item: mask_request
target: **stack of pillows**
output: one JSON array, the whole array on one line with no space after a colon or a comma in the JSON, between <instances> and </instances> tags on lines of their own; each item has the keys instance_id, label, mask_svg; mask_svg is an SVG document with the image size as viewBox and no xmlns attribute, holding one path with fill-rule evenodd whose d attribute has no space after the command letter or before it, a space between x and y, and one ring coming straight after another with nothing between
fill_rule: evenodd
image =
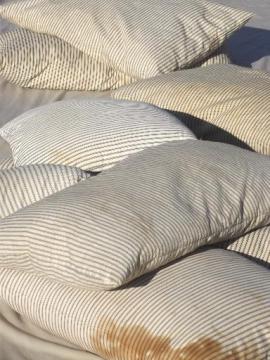
<instances>
[{"instance_id":1,"label":"stack of pillows","mask_svg":"<svg viewBox=\"0 0 270 360\"><path fill-rule=\"evenodd\" d=\"M225 41L232 33L242 27L251 17L249 13L204 0L137 1L115 0L105 1L80 0L74 1L20 0L6 3L0 7L0 16L17 25L11 31L0 34L0 76L19 86L43 89L82 90L108 90L108 95L115 98L149 103L177 114L199 139L225 142L265 154L270 154L269 129L268 121L269 115L270 74L239 67L229 64L222 49ZM48 101L57 100L55 94Z\"/></svg>"},{"instance_id":2,"label":"stack of pillows","mask_svg":"<svg viewBox=\"0 0 270 360\"><path fill-rule=\"evenodd\" d=\"M139 80L170 73L174 71L207 64L228 62L222 48L226 39L245 24L252 17L249 13L202 0L176 0L164 1L140 0L136 1L116 0L76 0L57 1L41 0L20 0L5 4L0 7L0 16L17 25L12 31L1 34L0 45L0 74L11 82L24 87L73 90L112 90Z\"/></svg>"},{"instance_id":3,"label":"stack of pillows","mask_svg":"<svg viewBox=\"0 0 270 360\"><path fill-rule=\"evenodd\" d=\"M209 65L226 38L249 19L250 14L201 0L156 1L24 0L0 6L0 15L22 27L1 36L1 75L21 86L89 90L112 90L112 99L85 99L57 102L33 109L10 121L0 129L0 135L11 147L13 164L0 171L0 298L20 314L24 315L44 329L108 360L198 360L216 360L265 359L269 351L270 293L269 270L237 254L243 253L265 264L270 263L270 173L268 124L270 96L270 79L268 75L228 65ZM246 149L209 140L236 143Z\"/></svg>"},{"instance_id":4,"label":"stack of pillows","mask_svg":"<svg viewBox=\"0 0 270 360\"><path fill-rule=\"evenodd\" d=\"M204 359L239 359L243 358L264 359L269 349L269 311L270 293L269 270L237 254L248 247L250 256L269 263L270 187L270 157L226 144L198 140L177 117L152 105L112 99L85 99L59 102L31 110L10 122L0 129L0 134L11 146L15 167L0 171L1 192L0 213L0 298L12 308L44 329L108 360L143 359L195 359L199 356ZM230 246L230 251L212 246Z\"/></svg>"}]
</instances>

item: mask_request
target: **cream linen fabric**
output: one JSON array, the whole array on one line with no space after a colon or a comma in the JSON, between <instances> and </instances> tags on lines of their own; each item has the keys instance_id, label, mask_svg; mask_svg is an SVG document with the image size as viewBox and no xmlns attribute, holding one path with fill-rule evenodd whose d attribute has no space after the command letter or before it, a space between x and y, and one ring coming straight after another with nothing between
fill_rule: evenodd
<instances>
[{"instance_id":1,"label":"cream linen fabric","mask_svg":"<svg viewBox=\"0 0 270 360\"><path fill-rule=\"evenodd\" d=\"M85 349L98 354L106 360L168 359L173 360L236 360L240 359L265 360L269 354L270 346L269 328L270 318L270 276L268 270L234 253L219 249L212 249L193 254L154 273L141 277L128 286L117 291L98 292L79 290L22 272L1 268L0 273L0 296L15 310L43 328L60 337Z\"/></svg>"},{"instance_id":2,"label":"cream linen fabric","mask_svg":"<svg viewBox=\"0 0 270 360\"><path fill-rule=\"evenodd\" d=\"M147 149L131 157L97 176L70 187L21 210L1 220L0 225L0 266L17 269L76 287L99 290L116 288L143 274L191 252L202 245L211 244L238 237L255 228L270 224L270 162L268 157L244 150L228 145L203 141L177 141Z\"/></svg>"},{"instance_id":3,"label":"cream linen fabric","mask_svg":"<svg viewBox=\"0 0 270 360\"><path fill-rule=\"evenodd\" d=\"M112 97L119 99L126 99L146 102L187 116L181 118L200 139L225 142L241 146L270 156L270 123L269 119L270 109L270 74L231 65L214 65L209 67L181 71L138 82L129 86L121 88L112 93Z\"/></svg>"},{"instance_id":4,"label":"cream linen fabric","mask_svg":"<svg viewBox=\"0 0 270 360\"><path fill-rule=\"evenodd\" d=\"M232 33L244 25L251 17L250 13L201 0L187 0L151 1L139 0L135 2L128 2L124 0L75 0L58 1L38 0L20 0L0 6L0 15L22 27L37 32L56 36L65 41L89 56L112 69L116 78L126 76L128 81L151 77L163 73L168 73L194 64L208 57L213 51L217 50ZM112 73L108 72L107 79L111 79Z\"/></svg>"},{"instance_id":5,"label":"cream linen fabric","mask_svg":"<svg viewBox=\"0 0 270 360\"><path fill-rule=\"evenodd\" d=\"M45 34L36 33L23 29L17 29L14 31L6 32L0 35L0 74L10 82L23 87L47 89L82 90L98 90L100 91L114 89L120 86L135 81L126 75L114 72L110 66L107 66L78 50L59 38ZM224 50L220 49L210 57L193 66L205 66L217 63L229 63L230 61Z\"/></svg>"},{"instance_id":6,"label":"cream linen fabric","mask_svg":"<svg viewBox=\"0 0 270 360\"><path fill-rule=\"evenodd\" d=\"M45 164L47 165L32 165L7 169L0 171L0 218L6 217L24 207L25 207L67 187L71 186L91 176L89 174L77 168Z\"/></svg>"},{"instance_id":7,"label":"cream linen fabric","mask_svg":"<svg viewBox=\"0 0 270 360\"><path fill-rule=\"evenodd\" d=\"M119 101L112 99L75 99L70 101L58 102L34 109L13 120L0 129L0 134L10 145L15 166L46 163L74 166L87 170L100 171L111 167L116 163L131 154L152 146L175 140L197 139L192 132L178 119L170 113L153 106L142 103L125 101Z\"/></svg>"}]
</instances>

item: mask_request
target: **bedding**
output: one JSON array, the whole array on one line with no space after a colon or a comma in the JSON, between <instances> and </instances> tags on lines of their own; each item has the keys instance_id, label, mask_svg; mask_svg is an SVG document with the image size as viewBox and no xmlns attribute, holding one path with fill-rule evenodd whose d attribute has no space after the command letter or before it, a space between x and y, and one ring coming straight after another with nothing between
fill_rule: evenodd
<instances>
[{"instance_id":1,"label":"bedding","mask_svg":"<svg viewBox=\"0 0 270 360\"><path fill-rule=\"evenodd\" d=\"M119 72L115 72L112 66L103 63L77 49L66 42L54 36L33 32L23 29L17 29L12 31L3 33L0 39L0 59L1 67L0 74L6 79L12 83L24 87L44 89L49 89L94 91L97 90L102 91L116 88L119 86L136 81L129 76Z\"/></svg>"},{"instance_id":2,"label":"bedding","mask_svg":"<svg viewBox=\"0 0 270 360\"><path fill-rule=\"evenodd\" d=\"M118 99L124 99L154 104L159 107L178 113L181 119L200 139L225 142L236 145L265 154L270 156L270 129L269 124L270 102L270 74L232 65L214 65L203 68L180 71L140 81L112 92L112 97Z\"/></svg>"},{"instance_id":3,"label":"bedding","mask_svg":"<svg viewBox=\"0 0 270 360\"><path fill-rule=\"evenodd\" d=\"M2 77L0 75L0 126L4 125L9 121L31 109L37 107L61 100L84 98L95 98L100 97L109 98L109 92L103 92L71 91L66 91L30 89L21 88L10 83ZM0 169L14 166L11 149L6 141L0 136Z\"/></svg>"},{"instance_id":4,"label":"bedding","mask_svg":"<svg viewBox=\"0 0 270 360\"><path fill-rule=\"evenodd\" d=\"M0 137L0 170L5 169L7 169L13 166L14 166L14 164L11 150L8 144L4 139Z\"/></svg>"},{"instance_id":5,"label":"bedding","mask_svg":"<svg viewBox=\"0 0 270 360\"><path fill-rule=\"evenodd\" d=\"M47 165L32 165L21 167L13 167L9 169L2 170L0 173L0 219L5 217L56 192L60 191L89 177L91 173L87 173L79 169L65 166Z\"/></svg>"},{"instance_id":6,"label":"bedding","mask_svg":"<svg viewBox=\"0 0 270 360\"><path fill-rule=\"evenodd\" d=\"M88 0L66 1L26 0L5 4L0 7L0 15L10 21L29 30L55 36L65 41L102 64L100 68L93 66L92 80L99 82L100 75L103 83L109 81L103 79L119 78L123 80L120 84L114 83L114 88L123 85L123 81L127 84L142 78L147 78L163 73L168 73L178 69L188 67L206 58L213 52L219 48L230 35L244 25L251 17L250 13L201 0L190 0L148 1L140 0L131 3L124 0L111 0L105 1Z\"/></svg>"},{"instance_id":7,"label":"bedding","mask_svg":"<svg viewBox=\"0 0 270 360\"><path fill-rule=\"evenodd\" d=\"M103 91L109 89L111 90L127 83L136 81L125 74L114 72L113 68L98 61L78 50L59 38L45 34L37 33L27 30L18 28L18 29L3 33L0 37L0 61L1 65L0 74L10 82L23 87L46 89L83 90L98 90ZM193 66L206 66L211 64L226 63L230 63L229 57L225 54L223 49L218 49L207 58L202 60Z\"/></svg>"},{"instance_id":8,"label":"bedding","mask_svg":"<svg viewBox=\"0 0 270 360\"><path fill-rule=\"evenodd\" d=\"M0 129L0 134L10 145L15 166L20 166L30 164L40 164L44 163L74 166L87 170L98 172L109 168L130 155L149 147L176 140L196 139L192 132L178 119L169 113L151 105L136 102L122 101L117 101L110 99L82 99L55 103L31 110L12 120Z\"/></svg>"},{"instance_id":9,"label":"bedding","mask_svg":"<svg viewBox=\"0 0 270 360\"><path fill-rule=\"evenodd\" d=\"M230 240L226 242L221 244L221 247L233 251L237 252L250 258L254 260L268 268L270 268L270 226L264 227L251 232L237 239Z\"/></svg>"},{"instance_id":10,"label":"bedding","mask_svg":"<svg viewBox=\"0 0 270 360\"><path fill-rule=\"evenodd\" d=\"M117 290L94 292L76 289L50 280L27 275L15 270L1 269L0 293L0 360L89 360L126 359L126 354L133 360L135 353L142 358L146 353L152 360L150 350L156 358L179 357L177 352L181 347L184 360L203 360L234 360L242 358L253 360L265 360L270 352L269 337L269 271L258 266L254 267L252 262L235 253L244 254L267 267L269 266L269 226L251 231L238 238L214 245L223 247L227 250L206 249L185 257L175 263L148 274ZM227 52L235 64L269 71L269 56L270 4L268 0L251 1L247 0L216 0L216 2L255 13L247 25L229 37L221 54L211 53L208 59L204 59L191 66L209 65L228 61L223 52ZM74 99L103 97L108 98L111 91L77 91L25 89L10 83L0 75L0 126L20 115L25 111L41 105L65 99ZM4 139L0 138L0 169L14 166L11 149ZM15 30L15 26L0 19L0 31ZM104 304L107 310L105 315L112 316L112 320L100 327L99 322L104 312ZM213 341L200 342L200 335L210 334ZM128 324L128 331L123 331L125 324ZM89 350L97 352L100 356L90 353ZM0 0L0 4L6 3L6 0ZM254 119L258 121L259 117L255 114ZM193 338L199 339L194 345ZM167 337L175 340L170 343ZM95 335L90 340L90 333ZM90 311L93 302L95 307ZM149 335L143 330L149 330Z\"/></svg>"},{"instance_id":11,"label":"bedding","mask_svg":"<svg viewBox=\"0 0 270 360\"><path fill-rule=\"evenodd\" d=\"M269 311L270 293L269 270L262 267L234 253L219 249L209 249L191 255L153 273L140 278L121 290L100 292L86 291L65 286L48 279L9 269L0 268L0 295L13 309L44 329L82 348L95 353L108 360L166 359L177 360L229 360L242 359L265 360L269 353L269 327L270 315Z\"/></svg>"},{"instance_id":12,"label":"bedding","mask_svg":"<svg viewBox=\"0 0 270 360\"><path fill-rule=\"evenodd\" d=\"M215 64L231 64L231 61L227 53L226 54L226 49L223 47L221 47L213 53L207 58L194 65L193 68L198 67L203 67Z\"/></svg>"},{"instance_id":13,"label":"bedding","mask_svg":"<svg viewBox=\"0 0 270 360\"><path fill-rule=\"evenodd\" d=\"M17 269L72 286L92 290L109 290L120 286L147 272L151 271L193 251L201 246L211 244L238 237L258 227L270 224L270 207L269 192L270 163L268 157L220 143L187 140L173 142L150 148L132 156L97 176L83 181L27 207L5 218L0 221L0 266Z\"/></svg>"}]
</instances>

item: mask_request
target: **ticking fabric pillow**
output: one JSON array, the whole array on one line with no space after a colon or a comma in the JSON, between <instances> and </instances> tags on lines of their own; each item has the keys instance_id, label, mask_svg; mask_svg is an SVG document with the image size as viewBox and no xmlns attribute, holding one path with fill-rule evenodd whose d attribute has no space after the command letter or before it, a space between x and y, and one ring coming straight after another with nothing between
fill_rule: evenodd
<instances>
[{"instance_id":1,"label":"ticking fabric pillow","mask_svg":"<svg viewBox=\"0 0 270 360\"><path fill-rule=\"evenodd\" d=\"M193 68L196 67L205 67L211 65L226 64L230 64L232 63L230 58L226 52L226 49L222 48L220 48L215 52L211 54L208 58L202 61L201 61L193 66Z\"/></svg>"},{"instance_id":2,"label":"ticking fabric pillow","mask_svg":"<svg viewBox=\"0 0 270 360\"><path fill-rule=\"evenodd\" d=\"M219 248L196 253L158 271L140 278L118 291L96 292L76 289L22 272L0 268L0 297L20 314L25 316L44 329L73 343L81 348L95 353L107 360L169 359L174 360L215 360L266 359L270 346L269 332L270 314L269 310L270 296L270 283L268 270L234 253Z\"/></svg>"},{"instance_id":3,"label":"ticking fabric pillow","mask_svg":"<svg viewBox=\"0 0 270 360\"><path fill-rule=\"evenodd\" d=\"M0 74L10 82L19 86L32 88L47 89L82 90L97 90L101 91L114 89L136 80L121 73L114 72L111 67L100 62L78 50L64 41L54 36L33 32L23 29L16 30L0 34ZM231 61L221 48L215 53L211 54L209 58L201 61L193 66L206 66L211 64L226 63Z\"/></svg>"},{"instance_id":4,"label":"ticking fabric pillow","mask_svg":"<svg viewBox=\"0 0 270 360\"><path fill-rule=\"evenodd\" d=\"M269 119L270 107L270 75L266 73L232 65L213 65L207 67L180 71L146 80L118 89L112 93L112 97L119 99L126 99L146 102L174 112L180 113L182 119L200 139L226 142L256 151L270 156L270 123Z\"/></svg>"},{"instance_id":5,"label":"ticking fabric pillow","mask_svg":"<svg viewBox=\"0 0 270 360\"><path fill-rule=\"evenodd\" d=\"M90 176L90 174L79 169L65 166L45 165L30 165L23 167L15 167L0 171L0 218L3 218L13 213L22 208L40 200L54 193L72 185Z\"/></svg>"},{"instance_id":6,"label":"ticking fabric pillow","mask_svg":"<svg viewBox=\"0 0 270 360\"><path fill-rule=\"evenodd\" d=\"M268 225L270 221L270 161L268 157L244 150L228 145L203 141L176 141L169 144L165 144L147 149L133 156L95 177L88 179L40 201L0 221L0 266L18 269L44 277L48 277L69 285L93 290L114 289L145 273L155 269L204 245L216 243L241 236L257 227Z\"/></svg>"},{"instance_id":7,"label":"ticking fabric pillow","mask_svg":"<svg viewBox=\"0 0 270 360\"><path fill-rule=\"evenodd\" d=\"M0 35L0 73L5 79L14 84L24 87L44 89L79 90L98 90L100 91L114 89L120 86L135 81L123 74L115 72L111 67L78 50L64 41L56 37L45 34L36 33L23 29L18 29L14 31L4 33Z\"/></svg>"},{"instance_id":8,"label":"ticking fabric pillow","mask_svg":"<svg viewBox=\"0 0 270 360\"><path fill-rule=\"evenodd\" d=\"M14 164L12 154L12 152L8 144L4 139L0 137L0 170L11 168Z\"/></svg>"},{"instance_id":9,"label":"ticking fabric pillow","mask_svg":"<svg viewBox=\"0 0 270 360\"><path fill-rule=\"evenodd\" d=\"M64 1L60 0L20 0L0 6L0 15L26 29L55 36L63 40L89 56L112 69L116 74L108 73L105 81L109 83L111 77L127 77L126 81L132 81L174 71L182 68L189 67L208 57L213 51L217 50L232 33L244 25L251 17L250 13L202 0L157 0L151 1L139 0L131 2L124 0L68 0Z\"/></svg>"},{"instance_id":10,"label":"ticking fabric pillow","mask_svg":"<svg viewBox=\"0 0 270 360\"><path fill-rule=\"evenodd\" d=\"M1 155L0 160L0 170L12 168L14 164L13 165L13 160L12 156L6 157L2 157Z\"/></svg>"},{"instance_id":11,"label":"ticking fabric pillow","mask_svg":"<svg viewBox=\"0 0 270 360\"><path fill-rule=\"evenodd\" d=\"M270 268L270 225L265 227L261 228L251 232L237 239L232 240L221 244L221 247L233 251L237 252L250 258L269 268Z\"/></svg>"},{"instance_id":12,"label":"ticking fabric pillow","mask_svg":"<svg viewBox=\"0 0 270 360\"><path fill-rule=\"evenodd\" d=\"M131 154L159 144L175 140L197 139L192 132L176 117L168 112L153 106L142 103L125 101L119 101L111 99L91 99L77 100L73 100L54 103L28 111L10 122L0 129L0 134L9 144L12 150L13 159L16 166L45 163L75 166L85 170L101 171L110 167Z\"/></svg>"}]
</instances>

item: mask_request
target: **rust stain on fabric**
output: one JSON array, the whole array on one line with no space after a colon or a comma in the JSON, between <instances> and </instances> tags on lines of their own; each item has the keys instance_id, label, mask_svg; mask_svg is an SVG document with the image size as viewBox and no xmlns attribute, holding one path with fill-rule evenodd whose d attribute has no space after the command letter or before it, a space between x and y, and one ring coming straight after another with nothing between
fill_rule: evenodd
<instances>
[{"instance_id":1,"label":"rust stain on fabric","mask_svg":"<svg viewBox=\"0 0 270 360\"><path fill-rule=\"evenodd\" d=\"M229 350L223 350L222 345L216 340L206 337L201 338L180 348L175 348L171 346L171 338L163 336L156 336L152 334L144 327L127 325L125 326L120 326L115 322L104 318L100 323L96 332L93 338L91 338L91 343L98 354L108 360L198 360L245 360L249 359L256 360L258 359L257 351L245 350L238 351L235 347Z\"/></svg>"}]
</instances>

